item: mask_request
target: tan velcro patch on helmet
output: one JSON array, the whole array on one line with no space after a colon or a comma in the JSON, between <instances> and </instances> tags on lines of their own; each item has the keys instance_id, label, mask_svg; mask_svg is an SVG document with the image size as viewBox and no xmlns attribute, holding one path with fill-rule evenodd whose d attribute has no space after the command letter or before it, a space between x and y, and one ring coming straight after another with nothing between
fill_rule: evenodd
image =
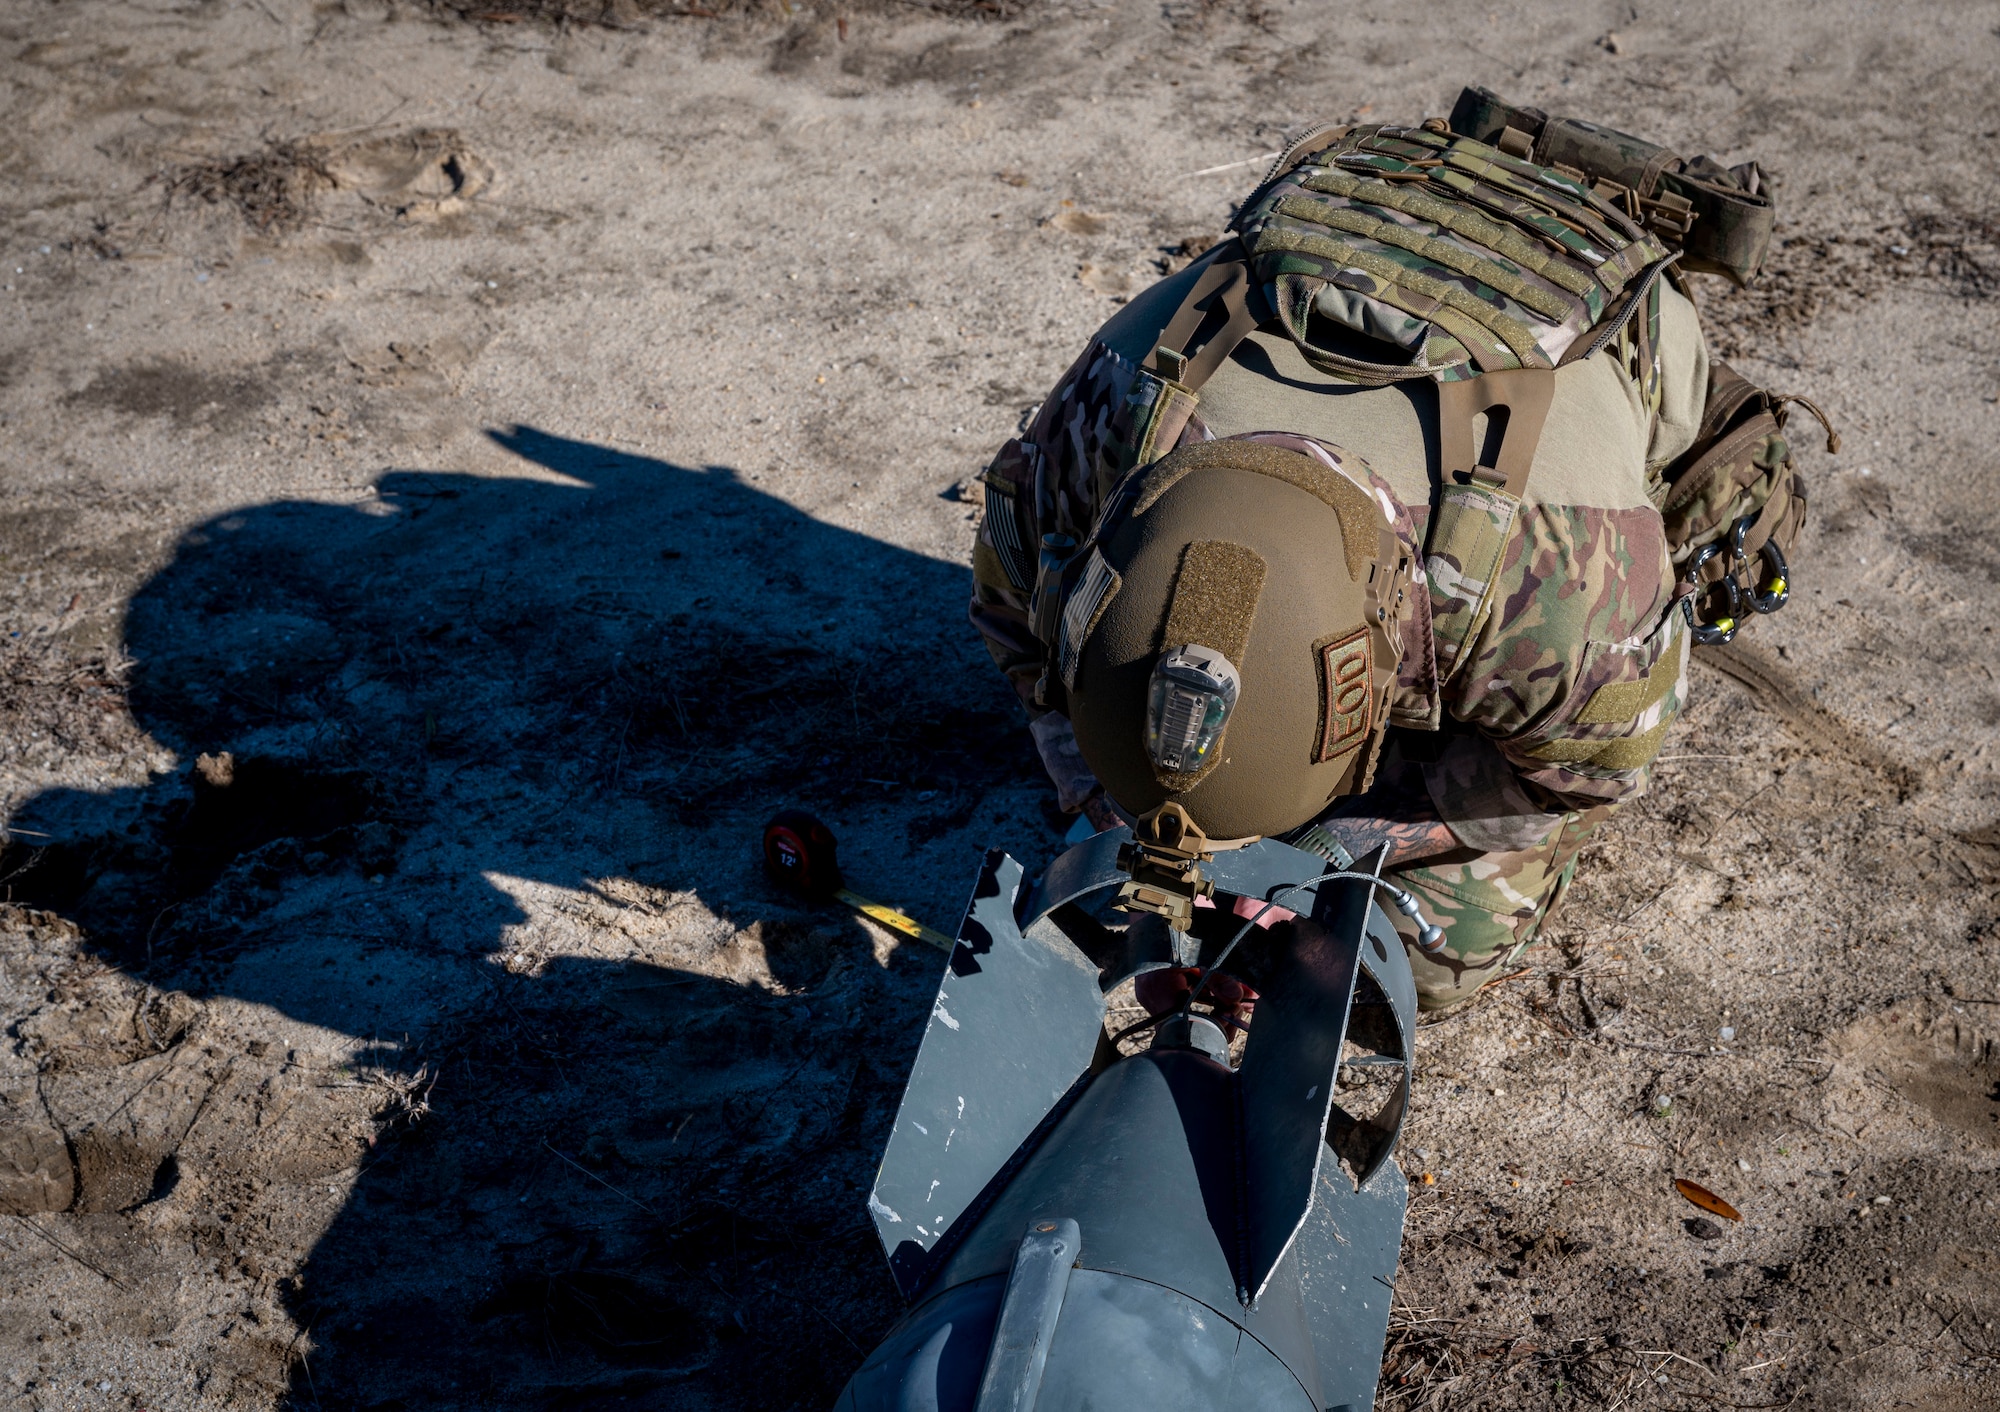
<instances>
[{"instance_id":1,"label":"tan velcro patch on helmet","mask_svg":"<svg viewBox=\"0 0 2000 1412\"><path fill-rule=\"evenodd\" d=\"M1197 643L1214 651L1240 668L1267 571L1265 561L1253 550L1233 542L1193 541L1186 546L1173 590L1162 651Z\"/></svg>"},{"instance_id":2,"label":"tan velcro patch on helmet","mask_svg":"<svg viewBox=\"0 0 2000 1412\"><path fill-rule=\"evenodd\" d=\"M1317 763L1335 759L1370 739L1373 696L1370 670L1371 644L1368 630L1365 626L1340 637L1315 644L1322 688L1319 732L1313 760Z\"/></svg>"}]
</instances>

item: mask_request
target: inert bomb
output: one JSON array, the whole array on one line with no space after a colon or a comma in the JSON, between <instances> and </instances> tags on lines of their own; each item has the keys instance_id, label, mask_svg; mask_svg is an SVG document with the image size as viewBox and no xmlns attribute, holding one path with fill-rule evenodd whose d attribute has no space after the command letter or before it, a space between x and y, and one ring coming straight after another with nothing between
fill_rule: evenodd
<instances>
[{"instance_id":1,"label":"inert bomb","mask_svg":"<svg viewBox=\"0 0 2000 1412\"><path fill-rule=\"evenodd\" d=\"M1172 931L1160 916L1114 912L1132 836L1121 828L1078 843L1031 886L1011 856L989 852L956 938L868 1205L894 1275L911 1308L843 1390L843 1412L1129 1409L1359 1409L1373 1406L1408 1193L1393 1153L1409 1094L1416 992L1402 944L1375 898L1380 856L1346 867L1270 840L1201 859L1215 907L1199 909L1192 932ZM1106 994L1143 970L1217 963L1237 932L1244 938L1233 954L1260 994L1240 1063L1216 1023L1187 1004L1154 1025L1149 1049L1125 1057L1106 1036ZM1281 906L1301 919L1260 932L1231 915L1238 898Z\"/></svg>"}]
</instances>

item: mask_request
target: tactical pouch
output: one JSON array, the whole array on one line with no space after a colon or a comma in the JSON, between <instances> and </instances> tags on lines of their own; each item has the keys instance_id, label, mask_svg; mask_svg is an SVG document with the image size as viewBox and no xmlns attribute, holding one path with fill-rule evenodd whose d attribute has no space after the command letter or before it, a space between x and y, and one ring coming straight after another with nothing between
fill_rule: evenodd
<instances>
[{"instance_id":1,"label":"tactical pouch","mask_svg":"<svg viewBox=\"0 0 2000 1412\"><path fill-rule=\"evenodd\" d=\"M1670 150L1612 129L1575 119L1549 116L1539 109L1512 106L1488 90L1471 86L1462 91L1450 117L1450 130L1591 183L1598 194L1623 203L1632 216L1671 247L1683 251L1682 269L1722 275L1745 288L1760 271L1772 238L1774 215L1760 168L1753 161L1728 169L1705 155L1685 160Z\"/></svg>"},{"instance_id":2,"label":"tactical pouch","mask_svg":"<svg viewBox=\"0 0 2000 1412\"><path fill-rule=\"evenodd\" d=\"M1706 412L1694 446L1666 470L1654 492L1664 523L1667 544L1689 604L1697 642L1708 645L1729 641L1750 613L1769 614L1784 605L1790 590L1788 559L1807 514L1806 491L1785 432L1790 402L1805 406L1827 431L1827 451L1838 452L1839 440L1822 412L1808 398L1770 394L1737 374L1720 360L1711 360Z\"/></svg>"}]
</instances>

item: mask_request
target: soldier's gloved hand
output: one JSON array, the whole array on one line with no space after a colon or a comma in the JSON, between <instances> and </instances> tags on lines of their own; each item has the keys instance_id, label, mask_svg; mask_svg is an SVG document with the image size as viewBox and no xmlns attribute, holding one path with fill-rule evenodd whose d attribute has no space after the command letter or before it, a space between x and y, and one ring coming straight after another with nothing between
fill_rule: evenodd
<instances>
[{"instance_id":1,"label":"soldier's gloved hand","mask_svg":"<svg viewBox=\"0 0 2000 1412\"><path fill-rule=\"evenodd\" d=\"M1150 1015L1157 1016L1176 1010L1200 980L1202 971L1192 967L1162 969L1141 973L1135 980L1135 997ZM1239 1028L1248 1028L1258 994L1252 987L1225 973L1217 973L1204 991L1202 1000L1215 1006L1214 1018L1231 1038ZM1232 1024L1233 1020L1242 1020L1242 1026Z\"/></svg>"}]
</instances>

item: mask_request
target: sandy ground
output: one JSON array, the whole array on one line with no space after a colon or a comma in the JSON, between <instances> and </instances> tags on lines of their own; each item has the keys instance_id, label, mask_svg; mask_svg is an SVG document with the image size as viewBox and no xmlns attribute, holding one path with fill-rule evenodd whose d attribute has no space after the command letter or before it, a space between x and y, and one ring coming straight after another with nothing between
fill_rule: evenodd
<instances>
[{"instance_id":1,"label":"sandy ground","mask_svg":"<svg viewBox=\"0 0 2000 1412\"><path fill-rule=\"evenodd\" d=\"M898 1309L861 1203L940 964L935 952L772 896L752 860L763 817L798 802L835 823L856 885L948 928L987 844L1039 863L1056 837L1024 729L962 620L975 472L1123 295L1220 226L1283 131L1311 118L1440 114L1464 81L1776 173L1784 245L1757 291L1704 291L1713 340L1755 378L1818 397L1844 427L1845 455L1805 452L1814 505L1791 609L1698 663L1696 696L1646 797L1598 847L1535 972L1425 1033L1406 1159L1416 1183L1381 1407L1984 1408L2000 1403L2000 939L1995 623L2000 623L1999 6L1985 4L1030 4L676 17L628 4L597 26L313 0L15 2L0 12L0 474L0 873L0 1403L38 1408L783 1408L825 1405ZM1701 1225L1672 1178L1720 1191L1745 1219Z\"/></svg>"}]
</instances>

